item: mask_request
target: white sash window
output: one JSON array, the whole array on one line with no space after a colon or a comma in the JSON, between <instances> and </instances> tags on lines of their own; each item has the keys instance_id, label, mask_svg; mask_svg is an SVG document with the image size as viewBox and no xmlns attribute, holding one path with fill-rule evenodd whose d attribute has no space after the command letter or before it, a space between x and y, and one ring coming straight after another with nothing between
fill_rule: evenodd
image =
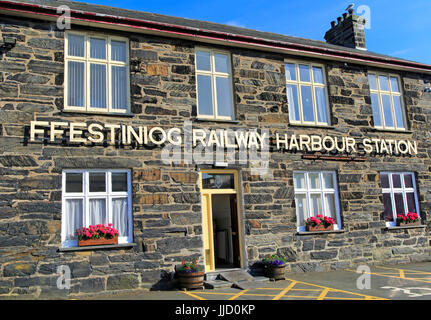
<instances>
[{"instance_id":1,"label":"white sash window","mask_svg":"<svg viewBox=\"0 0 431 320\"><path fill-rule=\"evenodd\" d=\"M128 113L130 109L129 58L129 47L127 38L67 32L65 38L65 110L87 111L117 113Z\"/></svg>"},{"instance_id":2,"label":"white sash window","mask_svg":"<svg viewBox=\"0 0 431 320\"><path fill-rule=\"evenodd\" d=\"M64 170L62 176L62 231L61 235L63 247L70 247L77 246L76 229L92 225L113 223L113 227L119 231L119 243L132 243L132 219L131 184L130 170Z\"/></svg>"}]
</instances>

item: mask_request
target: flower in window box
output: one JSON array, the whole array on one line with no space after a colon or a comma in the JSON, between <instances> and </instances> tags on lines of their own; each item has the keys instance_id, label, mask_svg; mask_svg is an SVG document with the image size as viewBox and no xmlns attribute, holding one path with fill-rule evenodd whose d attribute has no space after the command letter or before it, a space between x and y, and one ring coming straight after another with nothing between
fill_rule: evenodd
<instances>
[{"instance_id":1,"label":"flower in window box","mask_svg":"<svg viewBox=\"0 0 431 320\"><path fill-rule=\"evenodd\" d=\"M402 214L397 214L397 218L396 223L397 221L397 226L414 225L420 225L420 221L419 217L417 213L408 212L406 215Z\"/></svg>"},{"instance_id":2,"label":"flower in window box","mask_svg":"<svg viewBox=\"0 0 431 320\"><path fill-rule=\"evenodd\" d=\"M175 266L176 275L178 278L178 284L181 289L185 289L202 288L204 279L204 272L202 267L198 263L198 258L193 259L195 260L190 261L182 260L181 266Z\"/></svg>"},{"instance_id":3,"label":"flower in window box","mask_svg":"<svg viewBox=\"0 0 431 320\"><path fill-rule=\"evenodd\" d=\"M307 232L308 231L326 231L333 230L334 225L336 221L332 218L326 216L320 215L316 215L316 217L311 217L307 219L305 223Z\"/></svg>"},{"instance_id":4,"label":"flower in window box","mask_svg":"<svg viewBox=\"0 0 431 320\"><path fill-rule=\"evenodd\" d=\"M266 276L272 279L279 280L284 280L285 278L285 271L286 261L284 258L277 255L267 255L262 261L264 265L265 269L264 270Z\"/></svg>"},{"instance_id":5,"label":"flower in window box","mask_svg":"<svg viewBox=\"0 0 431 320\"><path fill-rule=\"evenodd\" d=\"M99 224L97 225L90 225L88 228L84 227L76 230L76 234L78 238L78 245L81 246L103 245L110 244L118 244L118 238L119 232L114 228L112 224L108 224L108 227L103 224Z\"/></svg>"}]
</instances>

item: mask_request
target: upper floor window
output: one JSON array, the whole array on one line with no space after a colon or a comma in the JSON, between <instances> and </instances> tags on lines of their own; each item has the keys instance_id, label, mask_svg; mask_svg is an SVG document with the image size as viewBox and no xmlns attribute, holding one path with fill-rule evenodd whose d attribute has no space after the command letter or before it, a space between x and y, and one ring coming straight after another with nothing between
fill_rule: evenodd
<instances>
[{"instance_id":1,"label":"upper floor window","mask_svg":"<svg viewBox=\"0 0 431 320\"><path fill-rule=\"evenodd\" d=\"M120 113L125 113L129 112L130 101L129 84L129 65L128 40L124 38L67 32L65 40L65 109L69 110Z\"/></svg>"},{"instance_id":2,"label":"upper floor window","mask_svg":"<svg viewBox=\"0 0 431 320\"><path fill-rule=\"evenodd\" d=\"M289 119L290 123L295 124L322 125L329 125L329 105L327 93L327 89L323 66L313 64L289 62L285 64L286 80L286 87L289 111Z\"/></svg>"},{"instance_id":3,"label":"upper floor window","mask_svg":"<svg viewBox=\"0 0 431 320\"><path fill-rule=\"evenodd\" d=\"M195 58L196 68L197 98L197 114L198 118L209 119L230 120L234 120L234 111L232 83L232 76L230 58L228 53L213 50L197 49Z\"/></svg>"},{"instance_id":4,"label":"upper floor window","mask_svg":"<svg viewBox=\"0 0 431 320\"><path fill-rule=\"evenodd\" d=\"M369 79L374 126L381 129L406 130L406 121L403 104L401 91L400 80L398 76L386 74L369 73L368 77Z\"/></svg>"}]
</instances>

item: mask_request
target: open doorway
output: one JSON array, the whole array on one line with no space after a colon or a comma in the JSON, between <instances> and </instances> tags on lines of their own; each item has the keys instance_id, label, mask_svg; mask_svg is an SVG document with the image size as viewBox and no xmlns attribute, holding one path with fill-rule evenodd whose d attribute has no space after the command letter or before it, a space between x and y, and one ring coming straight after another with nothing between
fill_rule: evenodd
<instances>
[{"instance_id":1,"label":"open doorway","mask_svg":"<svg viewBox=\"0 0 431 320\"><path fill-rule=\"evenodd\" d=\"M214 245L215 267L216 269L223 268L235 268L240 267L240 260L238 226L237 203L236 194L214 194L212 197L212 211L213 229Z\"/></svg>"}]
</instances>

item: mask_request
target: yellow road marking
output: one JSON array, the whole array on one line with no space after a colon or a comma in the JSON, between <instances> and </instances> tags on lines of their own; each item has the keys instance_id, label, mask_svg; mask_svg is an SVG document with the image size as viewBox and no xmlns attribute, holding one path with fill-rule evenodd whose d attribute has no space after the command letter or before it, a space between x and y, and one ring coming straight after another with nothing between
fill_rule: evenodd
<instances>
[{"instance_id":1,"label":"yellow road marking","mask_svg":"<svg viewBox=\"0 0 431 320\"><path fill-rule=\"evenodd\" d=\"M290 291L297 282L292 280L292 281L289 285L288 287L287 287L283 290L276 296L275 296L273 300L278 300L282 297L289 291Z\"/></svg>"},{"instance_id":2,"label":"yellow road marking","mask_svg":"<svg viewBox=\"0 0 431 320\"><path fill-rule=\"evenodd\" d=\"M189 292L185 291L183 291L183 293L199 300L207 300L203 298Z\"/></svg>"},{"instance_id":3,"label":"yellow road marking","mask_svg":"<svg viewBox=\"0 0 431 320\"><path fill-rule=\"evenodd\" d=\"M399 272L400 279L401 278L403 278L404 280L405 276L404 270L400 269Z\"/></svg>"},{"instance_id":4,"label":"yellow road marking","mask_svg":"<svg viewBox=\"0 0 431 320\"><path fill-rule=\"evenodd\" d=\"M247 292L249 289L245 289L247 290L243 290L232 297L231 297L227 300L234 300Z\"/></svg>"},{"instance_id":5,"label":"yellow road marking","mask_svg":"<svg viewBox=\"0 0 431 320\"><path fill-rule=\"evenodd\" d=\"M406 273L417 274L427 274L431 275L431 272L420 271L416 270L396 268L392 267L376 266L378 268L393 270L402 270Z\"/></svg>"},{"instance_id":6,"label":"yellow road marking","mask_svg":"<svg viewBox=\"0 0 431 320\"><path fill-rule=\"evenodd\" d=\"M400 277L398 276L394 276L381 273L375 273L371 272L369 273L367 272L363 272L367 274L380 276L393 278L400 279ZM420 280L415 278L402 278L405 280L409 280L416 281L420 282L431 283L431 281ZM346 269L344 270L356 273L356 270Z\"/></svg>"},{"instance_id":7,"label":"yellow road marking","mask_svg":"<svg viewBox=\"0 0 431 320\"><path fill-rule=\"evenodd\" d=\"M323 300L326 296L329 291L329 288L324 288L326 289L323 289L321 293L317 298L317 300Z\"/></svg>"},{"instance_id":8,"label":"yellow road marking","mask_svg":"<svg viewBox=\"0 0 431 320\"><path fill-rule=\"evenodd\" d=\"M386 299L378 297L370 296L356 293L342 290L333 288L329 288L331 291L336 292L346 293L348 294L360 296L367 298L371 298L387 300L389 299ZM304 282L298 281L296 282L311 286L322 288L324 289L329 287L327 287L318 285ZM285 279L287 280L294 281L290 279L289 279ZM356 272L355 270L354 272Z\"/></svg>"}]
</instances>

